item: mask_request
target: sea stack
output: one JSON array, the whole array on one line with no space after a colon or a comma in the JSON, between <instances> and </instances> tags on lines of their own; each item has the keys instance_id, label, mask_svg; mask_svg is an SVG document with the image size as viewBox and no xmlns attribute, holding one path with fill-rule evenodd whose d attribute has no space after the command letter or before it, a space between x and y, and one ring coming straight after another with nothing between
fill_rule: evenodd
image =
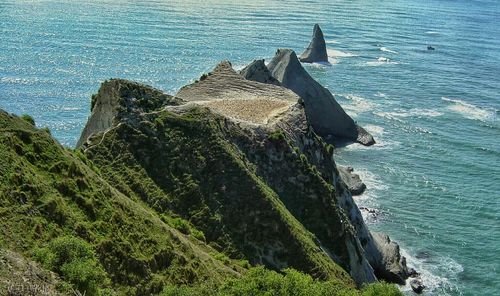
<instances>
[{"instance_id":1,"label":"sea stack","mask_svg":"<svg viewBox=\"0 0 500 296\"><path fill-rule=\"evenodd\" d=\"M328 62L328 58L324 36L321 29L317 23L314 26L312 39L308 47L300 57L300 61L305 63Z\"/></svg>"},{"instance_id":2,"label":"sea stack","mask_svg":"<svg viewBox=\"0 0 500 296\"><path fill-rule=\"evenodd\" d=\"M324 87L310 76L307 71L303 68L294 51L290 49L278 49L275 56L267 66L273 77L277 79L283 86L290 89L302 98L305 106L305 110L308 120L313 127L316 133L326 139L330 139L337 144L348 141L354 141L368 146L375 143L373 137L365 130L356 124L353 119L349 116L337 102L329 90Z\"/></svg>"}]
</instances>

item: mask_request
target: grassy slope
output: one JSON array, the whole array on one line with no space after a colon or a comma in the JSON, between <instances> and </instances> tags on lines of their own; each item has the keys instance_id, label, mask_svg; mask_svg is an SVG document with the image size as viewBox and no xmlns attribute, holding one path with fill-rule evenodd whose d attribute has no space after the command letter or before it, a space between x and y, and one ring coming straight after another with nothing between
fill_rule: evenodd
<instances>
[{"instance_id":1,"label":"grassy slope","mask_svg":"<svg viewBox=\"0 0 500 296\"><path fill-rule=\"evenodd\" d=\"M48 131L36 129L31 122L0 111L0 226L0 249L11 250L28 258L38 258L39 250L44 250L54 242L68 236L77 237L89 243L110 280L101 282L100 287L120 294L135 294L142 295L161 291L166 284L164 295L251 295L266 293L276 295L276 291L297 291L296 295L310 295L309 291L326 291L325 295L359 295L348 275L318 251L311 236L285 208L276 195L255 173L253 167L235 147L221 140L213 124L223 124L223 120L207 122L195 112L181 117L168 113L161 113L154 124L144 122L146 132L157 129L159 138L155 138L124 125L109 133L103 144L87 152L102 167L98 169L84 154L65 149L52 139ZM287 255L297 255L295 266L319 277L330 278L328 282L312 282L308 276L293 272L293 279L262 269L247 271L237 261L229 259L225 254L235 258L250 259L247 252L256 251L242 246L241 241L268 242L270 235L281 235L296 243L286 246ZM362 295L398 295L393 286L370 285ZM5 283L11 280L12 275L2 269L0 273L0 296L5 292ZM204 242L205 238L192 224L202 226L209 243L226 254L221 253ZM154 155L146 148L161 144ZM191 224L178 216L191 218Z\"/></svg>"},{"instance_id":2,"label":"grassy slope","mask_svg":"<svg viewBox=\"0 0 500 296\"><path fill-rule=\"evenodd\" d=\"M1 112L0 117L0 222L1 226L0 247L15 250L30 256L40 247L57 237L68 234L79 236L92 244L101 262L113 283L113 288L121 290L159 292L163 282L178 283L191 283L208 278L217 280L236 273L210 255L218 253L196 239L182 234L165 223L151 210L129 199L112 187L84 163L89 163L82 154L76 155L60 146L45 130L38 130L28 122Z\"/></svg>"},{"instance_id":3,"label":"grassy slope","mask_svg":"<svg viewBox=\"0 0 500 296\"><path fill-rule=\"evenodd\" d=\"M90 145L85 154L99 167L105 177L121 191L146 203L161 214L173 215L177 214L188 220L202 231L211 245L233 258L249 259L252 264L263 264L278 269L282 266L290 266L322 278L337 279L348 286L353 286L353 282L345 271L327 257L320 249L313 235L304 228L285 207L277 195L255 174L253 166L238 149L223 138L220 127L226 123L223 118L212 114L203 108L195 108L181 116L165 111L140 118L137 125L123 124L106 133L103 140L98 135L94 140L95 146ZM265 249L275 249L273 254L266 253Z\"/></svg>"}]
</instances>

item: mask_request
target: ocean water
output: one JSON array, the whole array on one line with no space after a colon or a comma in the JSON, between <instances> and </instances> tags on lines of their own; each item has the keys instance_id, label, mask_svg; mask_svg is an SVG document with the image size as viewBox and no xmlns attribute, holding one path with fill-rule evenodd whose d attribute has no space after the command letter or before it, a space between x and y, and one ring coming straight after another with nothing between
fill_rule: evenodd
<instances>
[{"instance_id":1,"label":"ocean water","mask_svg":"<svg viewBox=\"0 0 500 296\"><path fill-rule=\"evenodd\" d=\"M321 24L329 49L331 66L306 65L311 75L330 89L349 114L375 136L377 144L369 148L354 144L336 151L337 163L352 165L369 186L367 192L356 199L361 206L377 209L379 215L366 217L372 229L386 232L401 245L410 263L421 272L427 286L426 295L500 295L500 289L500 48L500 0L404 0L382 1L364 0L254 1L187 1L147 0L141 1L1 0L0 8L0 108L18 114L31 113L39 126L47 126L63 145L74 146L89 114L90 97L105 78L120 77L143 82L172 93L214 67L220 60L229 59L237 69L256 58L271 58L277 48L291 48L300 53L308 44L314 23ZM436 50L428 52L427 45L432 45Z\"/></svg>"}]
</instances>

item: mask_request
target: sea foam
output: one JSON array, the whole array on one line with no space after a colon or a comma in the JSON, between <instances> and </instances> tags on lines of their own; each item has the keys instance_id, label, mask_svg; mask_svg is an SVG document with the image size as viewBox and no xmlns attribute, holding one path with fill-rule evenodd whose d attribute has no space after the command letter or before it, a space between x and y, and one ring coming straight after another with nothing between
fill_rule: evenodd
<instances>
[{"instance_id":1,"label":"sea foam","mask_svg":"<svg viewBox=\"0 0 500 296\"><path fill-rule=\"evenodd\" d=\"M327 52L328 57L336 58L347 57L354 57L359 56L355 54L350 52L346 52L338 50L330 49L328 47Z\"/></svg>"},{"instance_id":2,"label":"sea foam","mask_svg":"<svg viewBox=\"0 0 500 296\"><path fill-rule=\"evenodd\" d=\"M425 292L430 294L443 295L457 295L459 291L457 286L452 283L457 282L458 275L464 271L463 267L456 261L448 257L446 257L431 255L420 258L416 256L410 255L406 249L401 248L401 253L407 260L408 266L413 267L419 272L424 284L426 287ZM412 278L406 280L406 285L401 287L402 292L411 292L412 290L410 284L409 284ZM451 290L454 294L449 294Z\"/></svg>"},{"instance_id":3,"label":"sea foam","mask_svg":"<svg viewBox=\"0 0 500 296\"><path fill-rule=\"evenodd\" d=\"M474 120L486 121L487 120L493 119L495 115L495 111L491 109L482 108L466 102L460 99L441 97L442 100L451 103L447 108L450 110L460 114L467 118Z\"/></svg>"},{"instance_id":4,"label":"sea foam","mask_svg":"<svg viewBox=\"0 0 500 296\"><path fill-rule=\"evenodd\" d=\"M342 96L348 100L348 104L343 105L344 109L349 113L355 116L359 113L361 113L373 110L377 105L377 104L366 99L360 96L358 96L351 94L348 94L344 95L340 95Z\"/></svg>"},{"instance_id":5,"label":"sea foam","mask_svg":"<svg viewBox=\"0 0 500 296\"><path fill-rule=\"evenodd\" d=\"M366 65L370 66L374 66L391 65L396 65L401 63L394 61L386 57L378 57L376 61L369 61L365 63Z\"/></svg>"},{"instance_id":6,"label":"sea foam","mask_svg":"<svg viewBox=\"0 0 500 296\"><path fill-rule=\"evenodd\" d=\"M387 52L391 53L398 54L398 52L387 48L388 47L380 47L380 49L379 47L380 51Z\"/></svg>"}]
</instances>

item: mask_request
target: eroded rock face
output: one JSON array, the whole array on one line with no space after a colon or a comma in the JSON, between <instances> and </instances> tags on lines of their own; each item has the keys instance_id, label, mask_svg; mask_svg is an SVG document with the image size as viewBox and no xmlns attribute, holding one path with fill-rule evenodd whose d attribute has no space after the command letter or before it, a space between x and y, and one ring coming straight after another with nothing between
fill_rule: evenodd
<instances>
[{"instance_id":1,"label":"eroded rock face","mask_svg":"<svg viewBox=\"0 0 500 296\"><path fill-rule=\"evenodd\" d=\"M266 66L263 59L259 60L255 60L244 68L238 73L246 79L263 83L278 85L280 85L280 82L274 78L269 70Z\"/></svg>"},{"instance_id":2,"label":"eroded rock face","mask_svg":"<svg viewBox=\"0 0 500 296\"><path fill-rule=\"evenodd\" d=\"M348 188L351 194L354 196L362 194L365 190L367 186L363 183L358 174L355 174L352 167L348 167L338 166L338 170L342 179Z\"/></svg>"},{"instance_id":3,"label":"eroded rock face","mask_svg":"<svg viewBox=\"0 0 500 296\"><path fill-rule=\"evenodd\" d=\"M364 145L371 145L375 143L373 137L349 117L330 92L310 76L300 63L295 53L289 49L279 49L276 54L267 67L273 77L277 79L283 86L290 89L302 98L304 102L306 114L309 122L313 127L316 133L325 138L332 137L338 141L356 141ZM252 79L251 75L248 79Z\"/></svg>"},{"instance_id":4,"label":"eroded rock face","mask_svg":"<svg viewBox=\"0 0 500 296\"><path fill-rule=\"evenodd\" d=\"M300 61L306 63L323 62L328 63L328 57L326 47L326 45L322 31L318 24L315 24L314 26L312 39L309 45L300 58Z\"/></svg>"},{"instance_id":5,"label":"eroded rock face","mask_svg":"<svg viewBox=\"0 0 500 296\"><path fill-rule=\"evenodd\" d=\"M386 279L386 280L400 284L404 284L406 279L408 278L408 270L406 266L406 258L401 255L399 245L396 243L391 241L388 235L382 233L372 232L371 234L376 248L378 251L378 258L373 258L379 260L375 270L379 277Z\"/></svg>"}]
</instances>

